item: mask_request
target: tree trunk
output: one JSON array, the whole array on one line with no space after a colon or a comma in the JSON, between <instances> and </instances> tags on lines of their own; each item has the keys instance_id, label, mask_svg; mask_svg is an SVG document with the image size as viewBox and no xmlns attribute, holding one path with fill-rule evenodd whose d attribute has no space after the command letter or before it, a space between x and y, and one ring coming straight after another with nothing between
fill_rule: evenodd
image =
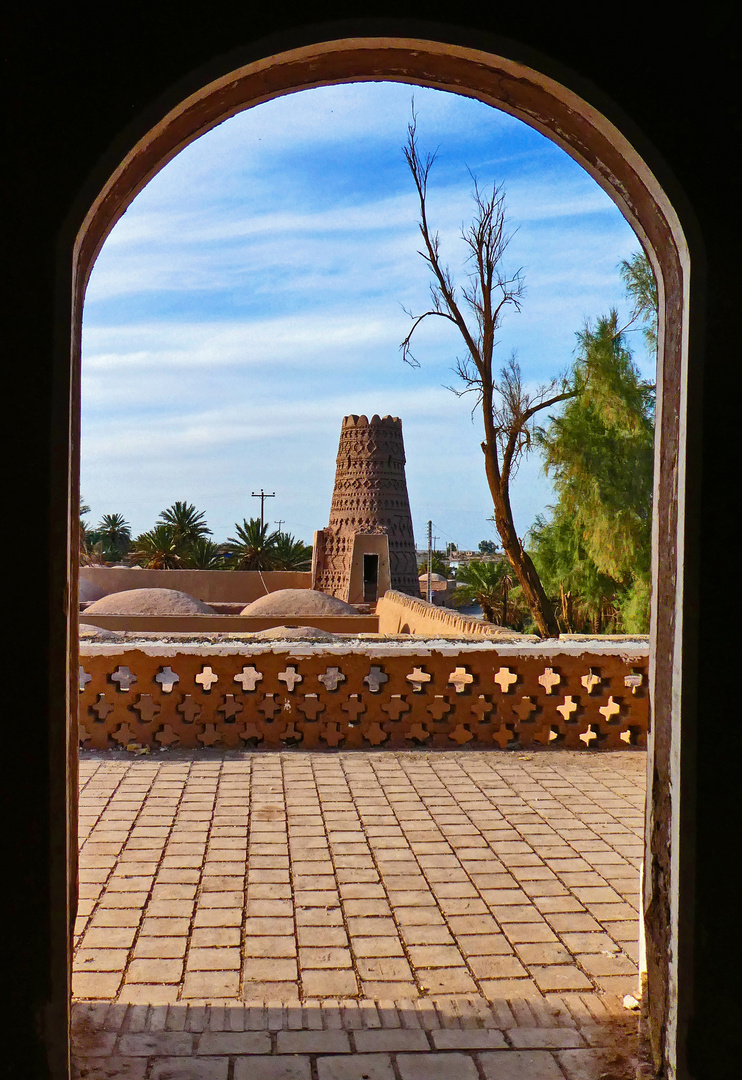
<instances>
[{"instance_id":1,"label":"tree trunk","mask_svg":"<svg viewBox=\"0 0 742 1080\"><path fill-rule=\"evenodd\" d=\"M543 638L558 638L560 634L559 624L552 606L547 598L538 574L528 554L523 548L515 530L507 487L501 481L494 443L494 430L489 445L483 442L482 447L485 457L486 472L494 507L495 524L505 553L519 583L536 622L539 635ZM487 417L485 412L485 433L488 427Z\"/></svg>"}]
</instances>

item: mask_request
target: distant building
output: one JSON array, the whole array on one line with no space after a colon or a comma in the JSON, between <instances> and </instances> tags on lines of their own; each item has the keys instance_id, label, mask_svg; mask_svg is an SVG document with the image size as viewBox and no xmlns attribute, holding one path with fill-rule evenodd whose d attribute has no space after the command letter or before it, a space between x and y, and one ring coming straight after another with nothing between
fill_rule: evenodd
<instances>
[{"instance_id":1,"label":"distant building","mask_svg":"<svg viewBox=\"0 0 742 1080\"><path fill-rule=\"evenodd\" d=\"M343 418L337 459L335 483L328 526L315 533L312 572L312 588L354 604L373 603L390 588L416 597L420 596L412 523L405 477L405 460L401 420L392 416L372 417L350 415Z\"/></svg>"}]
</instances>

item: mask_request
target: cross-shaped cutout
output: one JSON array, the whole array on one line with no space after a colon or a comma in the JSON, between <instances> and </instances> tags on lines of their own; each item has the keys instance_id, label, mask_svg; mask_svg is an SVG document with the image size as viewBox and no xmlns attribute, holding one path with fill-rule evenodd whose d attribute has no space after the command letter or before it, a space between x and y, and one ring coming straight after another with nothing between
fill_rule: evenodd
<instances>
[{"instance_id":1,"label":"cross-shaped cutout","mask_svg":"<svg viewBox=\"0 0 742 1080\"><path fill-rule=\"evenodd\" d=\"M79 669L79 690L81 693L84 692L86 686L92 679L92 675L91 675L84 671L83 667L80 664Z\"/></svg>"},{"instance_id":2,"label":"cross-shaped cutout","mask_svg":"<svg viewBox=\"0 0 742 1080\"><path fill-rule=\"evenodd\" d=\"M369 689L372 693L376 693L380 691L382 685L389 681L389 677L385 674L380 666L372 665L368 675L364 677L364 682L368 685Z\"/></svg>"},{"instance_id":3,"label":"cross-shaped cutout","mask_svg":"<svg viewBox=\"0 0 742 1080\"><path fill-rule=\"evenodd\" d=\"M603 715L606 722L611 724L612 720L611 717L618 717L621 710L619 704L615 702L613 696L610 696L606 705L599 708L599 712Z\"/></svg>"},{"instance_id":4,"label":"cross-shaped cutout","mask_svg":"<svg viewBox=\"0 0 742 1080\"><path fill-rule=\"evenodd\" d=\"M248 667L244 666L241 672L234 676L234 681L242 685L243 692L254 691L258 682L263 680L263 674L252 665Z\"/></svg>"},{"instance_id":5,"label":"cross-shaped cutout","mask_svg":"<svg viewBox=\"0 0 742 1080\"><path fill-rule=\"evenodd\" d=\"M457 667L450 675L448 681L448 685L453 685L457 694L464 693L467 685L471 684L474 680L474 676L468 672L465 667Z\"/></svg>"},{"instance_id":6,"label":"cross-shaped cutout","mask_svg":"<svg viewBox=\"0 0 742 1080\"><path fill-rule=\"evenodd\" d=\"M557 711L562 715L565 722L571 722L570 719L573 714L577 711L578 705L573 700L572 696L566 696L562 705L557 706Z\"/></svg>"},{"instance_id":7,"label":"cross-shaped cutout","mask_svg":"<svg viewBox=\"0 0 742 1080\"><path fill-rule=\"evenodd\" d=\"M346 681L346 677L338 667L328 667L324 675L318 675L318 681L322 682L328 691L336 691L340 682Z\"/></svg>"},{"instance_id":8,"label":"cross-shaped cutout","mask_svg":"<svg viewBox=\"0 0 742 1080\"><path fill-rule=\"evenodd\" d=\"M137 702L132 707L140 716L140 721L145 724L150 723L158 716L161 710L161 706L159 702L155 702L151 695L140 694Z\"/></svg>"},{"instance_id":9,"label":"cross-shaped cutout","mask_svg":"<svg viewBox=\"0 0 742 1080\"><path fill-rule=\"evenodd\" d=\"M627 688L631 688L632 695L635 695L638 689L643 685L644 679L642 672L633 671L624 677L624 684Z\"/></svg>"},{"instance_id":10,"label":"cross-shaped cutout","mask_svg":"<svg viewBox=\"0 0 742 1080\"><path fill-rule=\"evenodd\" d=\"M293 692L295 685L303 681L301 676L293 665L287 665L287 669L285 671L278 674L278 680L285 683L289 692Z\"/></svg>"},{"instance_id":11,"label":"cross-shaped cutout","mask_svg":"<svg viewBox=\"0 0 742 1080\"><path fill-rule=\"evenodd\" d=\"M406 680L413 684L413 692L423 692L423 685L430 682L432 677L429 673L425 672L421 667L414 667L412 672L406 676Z\"/></svg>"},{"instance_id":12,"label":"cross-shaped cutout","mask_svg":"<svg viewBox=\"0 0 742 1080\"><path fill-rule=\"evenodd\" d=\"M200 673L195 676L195 682L199 684L203 687L204 691L209 692L211 688L218 680L218 676L215 674L210 666L205 665Z\"/></svg>"},{"instance_id":13,"label":"cross-shaped cutout","mask_svg":"<svg viewBox=\"0 0 742 1080\"><path fill-rule=\"evenodd\" d=\"M137 676L130 671L128 667L123 666L119 666L115 672L110 675L110 680L118 684L119 691L128 691L132 684L137 681Z\"/></svg>"},{"instance_id":14,"label":"cross-shaped cutout","mask_svg":"<svg viewBox=\"0 0 742 1080\"><path fill-rule=\"evenodd\" d=\"M591 694L601 685L602 681L599 671L596 671L592 668L590 668L589 673L581 677L581 682L589 694Z\"/></svg>"},{"instance_id":15,"label":"cross-shaped cutout","mask_svg":"<svg viewBox=\"0 0 742 1080\"><path fill-rule=\"evenodd\" d=\"M432 702L427 705L427 710L435 721L439 721L452 710L452 705L443 695L436 695Z\"/></svg>"},{"instance_id":16,"label":"cross-shaped cutout","mask_svg":"<svg viewBox=\"0 0 742 1080\"><path fill-rule=\"evenodd\" d=\"M561 676L557 673L551 667L547 667L538 679L538 683L543 686L546 694L549 695L553 693L556 686L560 684L561 680Z\"/></svg>"},{"instance_id":17,"label":"cross-shaped cutout","mask_svg":"<svg viewBox=\"0 0 742 1080\"><path fill-rule=\"evenodd\" d=\"M174 686L179 680L179 675L172 670L170 666L164 666L155 677L155 681L161 684L162 691L167 694L173 691Z\"/></svg>"},{"instance_id":18,"label":"cross-shaped cutout","mask_svg":"<svg viewBox=\"0 0 742 1080\"><path fill-rule=\"evenodd\" d=\"M518 678L516 674L505 667L501 667L498 672L494 675L494 682L498 684L503 694L508 693L511 687L516 683Z\"/></svg>"},{"instance_id":19,"label":"cross-shaped cutout","mask_svg":"<svg viewBox=\"0 0 742 1080\"><path fill-rule=\"evenodd\" d=\"M185 695L182 701L176 707L177 711L181 713L186 723L193 723L201 714L201 707L191 695Z\"/></svg>"},{"instance_id":20,"label":"cross-shaped cutout","mask_svg":"<svg viewBox=\"0 0 742 1080\"><path fill-rule=\"evenodd\" d=\"M99 694L97 702L90 706L91 710L95 713L99 721L103 722L106 718L114 709L114 704L106 700L104 694Z\"/></svg>"}]
</instances>

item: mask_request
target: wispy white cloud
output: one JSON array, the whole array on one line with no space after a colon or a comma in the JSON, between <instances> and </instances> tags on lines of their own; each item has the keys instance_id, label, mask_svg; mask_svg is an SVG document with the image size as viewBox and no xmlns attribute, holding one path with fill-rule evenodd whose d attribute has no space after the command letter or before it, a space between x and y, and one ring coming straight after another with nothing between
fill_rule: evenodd
<instances>
[{"instance_id":1,"label":"wispy white cloud","mask_svg":"<svg viewBox=\"0 0 742 1080\"><path fill-rule=\"evenodd\" d=\"M402 152L412 87L388 84L354 84L291 95L240 114L191 145L156 176L117 224L96 262L86 298L83 342L83 492L95 516L117 508L141 530L173 499L187 497L204 508L216 533L252 511L249 486L276 486L278 515L299 524L306 540L327 518L341 416L351 412L400 414L405 428L410 493L418 531L431 516L462 544L477 544L491 512L470 398L459 400L442 388L462 344L441 320L429 320L415 335L422 367L415 372L401 362L399 344L411 325L402 307L421 313L428 305L429 274L418 253L417 206ZM504 184L513 232L507 265L523 267L527 290L522 313L505 318L499 337L502 360L516 349L527 379L547 380L568 364L582 322L622 300L616 264L637 248L637 241L607 197L561 150L508 116L470 99L414 87L422 145L441 150L431 178L430 214L447 260L458 278L466 270L459 229L471 214L469 165L484 184L494 176ZM551 496L536 457L524 465L514 490L518 527L523 532Z\"/></svg>"}]
</instances>

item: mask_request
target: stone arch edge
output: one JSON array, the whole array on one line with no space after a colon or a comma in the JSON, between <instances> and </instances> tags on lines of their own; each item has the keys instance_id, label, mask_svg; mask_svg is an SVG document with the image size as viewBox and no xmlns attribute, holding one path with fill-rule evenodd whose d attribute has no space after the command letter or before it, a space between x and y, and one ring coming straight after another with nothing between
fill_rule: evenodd
<instances>
[{"instance_id":1,"label":"stone arch edge","mask_svg":"<svg viewBox=\"0 0 742 1080\"><path fill-rule=\"evenodd\" d=\"M70 433L71 456L66 471L66 493L75 518L79 469L79 371L82 304L88 275L102 244L121 213L154 174L192 140L241 110L273 97L331 83L381 79L431 86L479 98L525 121L561 146L606 189L646 246L660 283L662 354L658 361L658 429L663 433L656 452L653 625L654 751L650 761L645 902L648 928L648 967L656 1052L675 1068L678 1010L687 1015L691 1002L678 1002L678 954L690 946L678 940L678 882L692 851L678 851L680 769L679 718L688 713L694 677L682 655L690 630L680 616L689 599L681 571L688 555L685 519L686 413L700 402L688 390L688 354L690 343L689 238L695 235L694 223L672 178L610 102L590 103L577 75L517 44L469 32L454 33L450 26L374 27L373 32L355 23L336 28L322 26L249 45L249 57L232 53L191 74L118 137L70 216L67 236L75 235L71 263L68 244L62 244L61 291L72 298L70 351L59 352L58 367L69 370L67 402L60 401L57 415ZM76 613L70 604L67 668L76 670ZM699 306L702 253L694 246L694 307ZM75 546L70 539L67 596L73 595L76 581ZM68 787L74 782L73 739L67 739ZM693 903L687 890L681 906L686 914ZM68 706L76 699L70 689Z\"/></svg>"}]
</instances>

